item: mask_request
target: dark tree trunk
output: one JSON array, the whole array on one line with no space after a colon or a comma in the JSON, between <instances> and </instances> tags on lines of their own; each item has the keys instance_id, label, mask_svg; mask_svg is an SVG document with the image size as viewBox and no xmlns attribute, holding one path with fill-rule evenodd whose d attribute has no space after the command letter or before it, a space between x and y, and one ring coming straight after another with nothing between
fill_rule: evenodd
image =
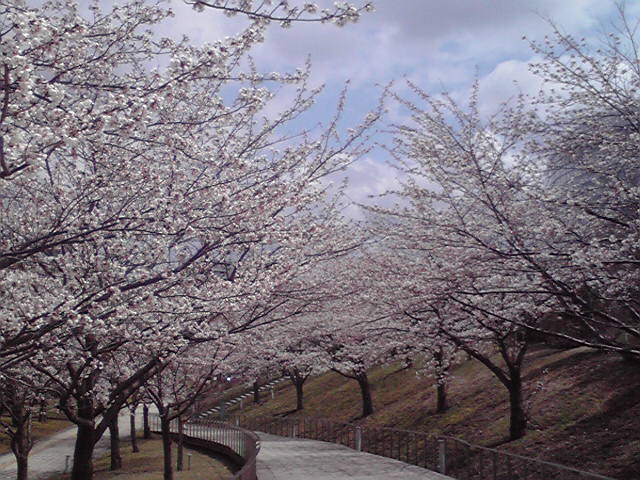
<instances>
[{"instance_id":1,"label":"dark tree trunk","mask_svg":"<svg viewBox=\"0 0 640 480\"><path fill-rule=\"evenodd\" d=\"M29 475L28 474L28 456L20 456L16 455L17 473L16 480L28 480Z\"/></svg>"},{"instance_id":2,"label":"dark tree trunk","mask_svg":"<svg viewBox=\"0 0 640 480\"><path fill-rule=\"evenodd\" d=\"M366 417L373 413L373 405L370 386L366 372L357 375L356 379L358 382L361 391L362 401L362 418Z\"/></svg>"},{"instance_id":3,"label":"dark tree trunk","mask_svg":"<svg viewBox=\"0 0 640 480\"><path fill-rule=\"evenodd\" d=\"M295 367L288 370L287 374L289 378L295 387L296 393L296 411L304 410L304 396L303 387L309 375L306 375L296 368Z\"/></svg>"},{"instance_id":4,"label":"dark tree trunk","mask_svg":"<svg viewBox=\"0 0 640 480\"><path fill-rule=\"evenodd\" d=\"M461 348L469 355L482 363L493 373L508 390L510 403L510 416L509 439L515 440L523 437L526 433L527 419L523 404L522 379L521 370L524 362L529 340L525 332L513 331L509 338L501 337L497 343L503 360L506 366L506 370L497 364L489 357L482 354L463 342L454 335L450 335L443 330L449 339L457 346ZM515 341L510 347L506 341Z\"/></svg>"},{"instance_id":5,"label":"dark tree trunk","mask_svg":"<svg viewBox=\"0 0 640 480\"><path fill-rule=\"evenodd\" d=\"M510 382L507 386L509 392L510 410L510 440L516 440L523 437L526 433L527 419L523 404L522 380L521 378L520 369L512 369Z\"/></svg>"},{"instance_id":6,"label":"dark tree trunk","mask_svg":"<svg viewBox=\"0 0 640 480\"><path fill-rule=\"evenodd\" d=\"M23 404L14 398L13 404L11 408L12 423L14 427L14 432L11 438L11 448L16 458L17 470L17 480L28 480L28 459L29 453L33 444L31 434L31 415L25 408Z\"/></svg>"},{"instance_id":7,"label":"dark tree trunk","mask_svg":"<svg viewBox=\"0 0 640 480\"><path fill-rule=\"evenodd\" d=\"M163 463L164 465L164 471L163 480L173 480L172 450L170 431L170 421L165 417L161 417L161 429L163 449L164 459Z\"/></svg>"},{"instance_id":8,"label":"dark tree trunk","mask_svg":"<svg viewBox=\"0 0 640 480\"><path fill-rule=\"evenodd\" d=\"M130 415L130 432L132 452L136 453L140 451L137 443L136 426L135 414L136 408L132 408Z\"/></svg>"},{"instance_id":9,"label":"dark tree trunk","mask_svg":"<svg viewBox=\"0 0 640 480\"><path fill-rule=\"evenodd\" d=\"M443 349L440 346L434 353L436 379L437 381L437 413L441 413L447 410L448 407L447 402L447 369L445 366Z\"/></svg>"},{"instance_id":10,"label":"dark tree trunk","mask_svg":"<svg viewBox=\"0 0 640 480\"><path fill-rule=\"evenodd\" d=\"M148 407L145 403L143 406L143 435L145 439L150 439L151 437L151 431L149 423L149 409Z\"/></svg>"},{"instance_id":11,"label":"dark tree trunk","mask_svg":"<svg viewBox=\"0 0 640 480\"><path fill-rule=\"evenodd\" d=\"M78 427L75 445L72 471L71 476L71 480L91 480L93 477L93 467L92 458L96 440L95 427L81 422Z\"/></svg>"},{"instance_id":12,"label":"dark tree trunk","mask_svg":"<svg viewBox=\"0 0 640 480\"><path fill-rule=\"evenodd\" d=\"M447 386L443 378L437 382L437 413L441 413L446 411L448 407L447 402Z\"/></svg>"},{"instance_id":13,"label":"dark tree trunk","mask_svg":"<svg viewBox=\"0 0 640 480\"><path fill-rule=\"evenodd\" d=\"M299 411L304 409L303 397L303 390L304 380L297 378L294 382L295 387L296 391L296 411Z\"/></svg>"},{"instance_id":14,"label":"dark tree trunk","mask_svg":"<svg viewBox=\"0 0 640 480\"><path fill-rule=\"evenodd\" d=\"M253 384L253 395L254 403L256 404L260 403L260 389L259 382L256 380Z\"/></svg>"},{"instance_id":15,"label":"dark tree trunk","mask_svg":"<svg viewBox=\"0 0 640 480\"><path fill-rule=\"evenodd\" d=\"M115 417L109 425L110 441L110 471L118 470L122 468L122 458L120 452L120 445L119 432L118 417Z\"/></svg>"},{"instance_id":16,"label":"dark tree trunk","mask_svg":"<svg viewBox=\"0 0 640 480\"><path fill-rule=\"evenodd\" d=\"M177 454L177 464L176 471L183 471L183 458L184 454L183 450L184 440L184 426L182 416L178 416L178 431Z\"/></svg>"},{"instance_id":17,"label":"dark tree trunk","mask_svg":"<svg viewBox=\"0 0 640 480\"><path fill-rule=\"evenodd\" d=\"M44 399L40 402L39 417L38 422L43 423L47 422L48 417L47 410L47 403L45 399Z\"/></svg>"}]
</instances>

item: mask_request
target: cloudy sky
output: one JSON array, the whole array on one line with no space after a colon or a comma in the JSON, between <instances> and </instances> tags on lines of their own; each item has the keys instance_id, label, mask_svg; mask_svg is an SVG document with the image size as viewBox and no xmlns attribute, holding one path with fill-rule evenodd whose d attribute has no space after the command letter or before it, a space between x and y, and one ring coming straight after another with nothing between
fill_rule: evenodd
<instances>
[{"instance_id":1,"label":"cloudy sky","mask_svg":"<svg viewBox=\"0 0 640 480\"><path fill-rule=\"evenodd\" d=\"M397 88L402 88L404 78L408 78L428 92L438 93L444 90L463 96L478 73L480 78L482 102L487 109L504 100L517 88L531 92L537 90L537 81L528 73L527 64L533 57L524 35L531 39L541 39L551 30L550 19L566 33L595 38L601 32L608 32L617 13L614 0L377 0L375 12L364 15L359 23L340 29L327 25L300 24L286 30L275 27L268 32L266 41L253 52L260 67L268 72L290 69L303 65L309 55L313 64L312 77L314 84L326 84L326 98L331 99L347 80L351 81L349 115L354 120L376 105L382 86L394 80ZM171 27L175 32L185 33L198 43L233 34L242 24L211 12L196 14L178 0L174 0L173 7L177 14ZM351 170L351 197L361 202L370 194L380 193L394 184L393 172L385 163L385 154L379 150ZM640 16L640 1L628 0L627 9L630 18ZM315 114L319 116L330 114L330 110L323 111L321 106ZM331 105L331 100L320 105Z\"/></svg>"}]
</instances>

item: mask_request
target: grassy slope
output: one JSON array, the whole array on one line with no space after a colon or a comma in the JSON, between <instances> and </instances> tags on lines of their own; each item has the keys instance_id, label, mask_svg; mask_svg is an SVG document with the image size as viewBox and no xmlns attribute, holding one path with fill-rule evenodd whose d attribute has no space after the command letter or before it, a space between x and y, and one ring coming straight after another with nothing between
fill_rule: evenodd
<instances>
[{"instance_id":1,"label":"grassy slope","mask_svg":"<svg viewBox=\"0 0 640 480\"><path fill-rule=\"evenodd\" d=\"M503 444L499 448L560 463L626 480L640 479L640 364L620 361L619 356L577 349L567 351L539 349L529 352L525 374L525 388L529 393L531 429L523 440ZM317 417L452 435L480 445L494 445L504 441L508 428L508 399L506 390L488 370L473 359L454 369L449 389L449 410L442 414L435 414L435 388L432 379L418 376L414 370L391 365L372 369L369 374L373 389L374 415L364 420L358 420L360 401L357 384L331 372L309 380L305 386L305 408L303 412L292 413L295 403L295 390L288 384L280 384L274 400L266 395L264 404L245 408L241 413L253 415L289 415Z\"/></svg>"}]
</instances>

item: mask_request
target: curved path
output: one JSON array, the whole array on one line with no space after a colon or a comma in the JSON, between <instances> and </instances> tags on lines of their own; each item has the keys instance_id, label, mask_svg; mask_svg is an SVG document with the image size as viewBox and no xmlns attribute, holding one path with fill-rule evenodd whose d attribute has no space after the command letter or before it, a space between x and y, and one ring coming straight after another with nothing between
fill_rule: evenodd
<instances>
[{"instance_id":1,"label":"curved path","mask_svg":"<svg viewBox=\"0 0 640 480\"><path fill-rule=\"evenodd\" d=\"M313 440L288 438L258 432L261 443L261 449L257 461L258 480L341 480L345 479L396 480L451 480L449 477L392 459L357 451L341 445ZM72 455L75 438L75 426L57 434L35 446L29 460L30 479L34 480L45 479L53 475L64 471L66 456ZM0 480L12 480L16 478L16 468L13 454L0 456ZM96 447L95 454L99 455L109 448L108 431ZM121 415L120 419L122 432L128 424L128 415Z\"/></svg>"},{"instance_id":2,"label":"curved path","mask_svg":"<svg viewBox=\"0 0 640 480\"><path fill-rule=\"evenodd\" d=\"M345 479L396 480L451 480L451 478L419 467L395 460L367 453L359 452L341 445L318 441L283 437L257 432L261 441L261 449L257 458L257 468L258 480L341 480Z\"/></svg>"}]
</instances>

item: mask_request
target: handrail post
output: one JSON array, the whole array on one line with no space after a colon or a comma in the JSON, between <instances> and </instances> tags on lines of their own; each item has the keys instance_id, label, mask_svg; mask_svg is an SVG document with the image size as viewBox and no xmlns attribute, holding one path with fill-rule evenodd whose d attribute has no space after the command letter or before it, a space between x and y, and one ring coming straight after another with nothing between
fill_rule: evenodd
<instances>
[{"instance_id":1,"label":"handrail post","mask_svg":"<svg viewBox=\"0 0 640 480\"><path fill-rule=\"evenodd\" d=\"M442 474L446 474L446 439L438 439L438 472Z\"/></svg>"}]
</instances>

